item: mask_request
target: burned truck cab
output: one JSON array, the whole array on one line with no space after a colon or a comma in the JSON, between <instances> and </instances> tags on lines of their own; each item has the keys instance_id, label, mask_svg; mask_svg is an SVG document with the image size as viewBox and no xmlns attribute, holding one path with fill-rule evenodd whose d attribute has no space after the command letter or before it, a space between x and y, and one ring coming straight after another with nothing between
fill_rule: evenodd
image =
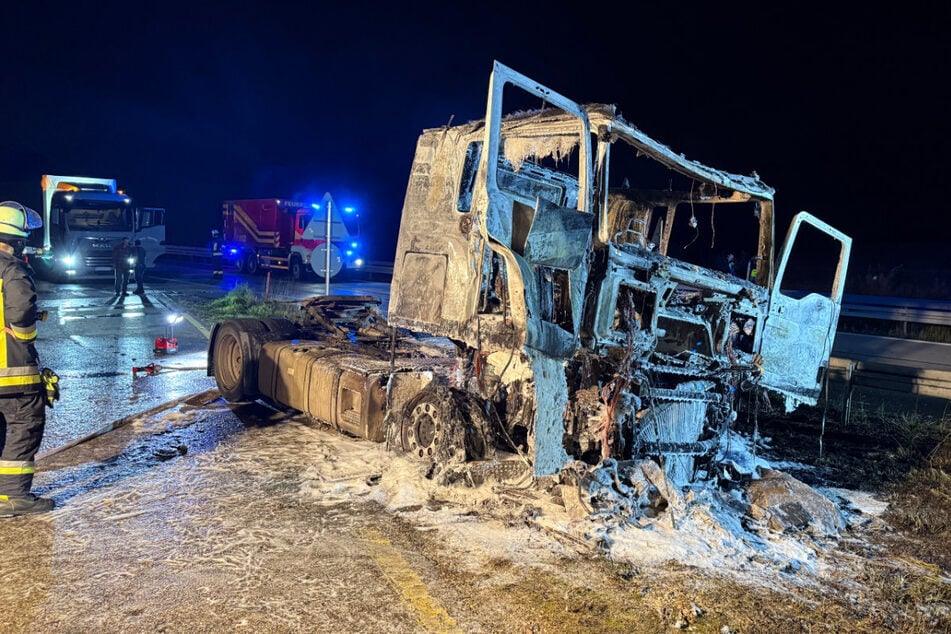
<instances>
[{"instance_id":1,"label":"burned truck cab","mask_svg":"<svg viewBox=\"0 0 951 634\"><path fill-rule=\"evenodd\" d=\"M501 463L515 456L538 476L554 475L577 460L593 466L605 459L655 459L678 486L712 473L711 463L744 394L774 393L789 408L816 400L835 334L851 239L804 211L794 217L787 239L775 249L773 191L758 178L718 170L688 159L644 134L607 105L581 105L496 62L490 80L485 120L424 130L418 140L403 206L387 319L373 317L375 335L367 332L368 314L339 299L308 300L293 339L310 340L288 349L277 332L257 348L243 344L241 325L227 326L241 363L223 364L211 353L208 366L222 385L257 384L253 392L327 420L360 420L368 435L423 461ZM824 269L829 285L814 292L784 284L794 248L808 229L827 242L832 254ZM361 389L336 397L310 393L345 369L320 349L342 349L351 369L360 366ZM304 381L306 359L320 357L325 379ZM348 336L341 315L361 314ZM335 398L347 411L329 411L321 398ZM212 350L230 350L213 335Z\"/></svg>"},{"instance_id":2,"label":"burned truck cab","mask_svg":"<svg viewBox=\"0 0 951 634\"><path fill-rule=\"evenodd\" d=\"M841 242L832 295L810 295L811 308L792 312L821 324L822 341L794 364L776 348L804 346L789 339L789 322L777 329L770 324L783 318L770 308L784 302L771 291L779 288L774 248L773 191L756 176L734 175L687 159L648 137L606 105L580 105L497 63L491 78L486 121L425 131L419 140L404 207L393 279L390 323L455 341L461 361L454 386L497 412L504 438L523 438L537 475L555 473L574 458L592 462L607 457L656 456L676 483L689 482L701 465L697 458L711 455L733 417L740 390L773 389L791 404L814 401L830 349L848 256L849 239L805 213L793 225L808 222ZM513 88L534 96L544 107L502 117L503 99ZM718 269L715 256L729 248L734 270ZM777 262L786 262L787 244Z\"/></svg>"}]
</instances>

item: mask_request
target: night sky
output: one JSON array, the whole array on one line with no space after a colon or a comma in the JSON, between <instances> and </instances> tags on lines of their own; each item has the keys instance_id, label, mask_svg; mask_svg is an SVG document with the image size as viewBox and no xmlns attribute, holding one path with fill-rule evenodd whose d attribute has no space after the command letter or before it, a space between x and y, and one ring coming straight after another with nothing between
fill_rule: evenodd
<instances>
[{"instance_id":1,"label":"night sky","mask_svg":"<svg viewBox=\"0 0 951 634\"><path fill-rule=\"evenodd\" d=\"M867 259L895 251L934 252L936 263L949 261L951 217L942 191L951 167L951 102L948 97L949 25L940 4L893 3L888 10L778 8L726 9L718 2L703 8L629 8L598 13L607 3L578 3L572 12L557 12L550 3L446 3L425 9L355 3L211 3L195 8L154 2L148 10L131 3L5 2L0 10L0 149L0 196L41 208L39 183L42 173L112 177L143 206L167 207L169 243L201 244L220 219L219 202L226 198L277 197L317 200L328 190L339 204L358 207L371 260L392 257L405 187L418 133L425 128L482 118L493 58L578 101L615 103L630 122L687 157L745 175L755 170L776 192L779 237L795 210L807 209L856 238L856 254Z\"/></svg>"}]
</instances>

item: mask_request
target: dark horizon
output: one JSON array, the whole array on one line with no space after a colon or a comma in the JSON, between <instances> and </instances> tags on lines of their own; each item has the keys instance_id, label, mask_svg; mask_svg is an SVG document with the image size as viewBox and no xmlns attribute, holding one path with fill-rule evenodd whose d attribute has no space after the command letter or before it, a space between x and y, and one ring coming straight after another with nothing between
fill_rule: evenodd
<instances>
[{"instance_id":1,"label":"dark horizon","mask_svg":"<svg viewBox=\"0 0 951 634\"><path fill-rule=\"evenodd\" d=\"M606 12L602 22L586 11L584 24L572 13L512 5L504 13L437 6L428 11L353 6L328 10L295 5L216 6L149 12L143 8L105 3L82 13L16 6L0 10L6 29L0 48L6 152L0 153L0 197L40 206L40 176L45 173L111 177L141 205L167 208L169 243L200 244L219 220L221 200L269 197L317 200L328 191L339 204L359 208L375 260L392 256L410 164L420 130L482 118L493 58L577 101L613 103L636 127L678 152L716 168L747 175L754 171L776 191L778 240L793 213L805 208L855 238L856 254L889 256L903 244L947 245L951 240L951 222L930 195L948 168L951 151L948 98L933 85L950 56L940 20L923 12L825 10L821 14L767 7L748 10L630 8ZM936 267L948 261L947 249L935 249Z\"/></svg>"}]
</instances>

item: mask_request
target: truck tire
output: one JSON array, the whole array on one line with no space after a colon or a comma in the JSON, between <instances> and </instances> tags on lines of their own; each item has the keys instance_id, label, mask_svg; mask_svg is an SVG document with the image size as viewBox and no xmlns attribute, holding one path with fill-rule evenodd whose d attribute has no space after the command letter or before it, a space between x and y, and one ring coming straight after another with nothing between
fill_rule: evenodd
<instances>
[{"instance_id":1,"label":"truck tire","mask_svg":"<svg viewBox=\"0 0 951 634\"><path fill-rule=\"evenodd\" d=\"M288 319L275 318L273 319L235 319L226 321L216 326L212 333L212 342L209 352L208 367L212 369L219 391L226 400L233 403L247 402L263 397L258 388L258 364L262 347L266 342L300 338L300 331L296 324Z\"/></svg>"},{"instance_id":2,"label":"truck tire","mask_svg":"<svg viewBox=\"0 0 951 634\"><path fill-rule=\"evenodd\" d=\"M252 401L259 395L257 384L257 365L262 336L267 330L258 320L227 320L219 326L214 333L213 356L214 375L219 391L226 400L233 403Z\"/></svg>"},{"instance_id":3,"label":"truck tire","mask_svg":"<svg viewBox=\"0 0 951 634\"><path fill-rule=\"evenodd\" d=\"M423 462L430 462L440 465L460 464L466 460L466 453L464 423L458 406L449 388L441 387L426 389L411 400L404 408L401 419L403 446L410 458Z\"/></svg>"},{"instance_id":4,"label":"truck tire","mask_svg":"<svg viewBox=\"0 0 951 634\"><path fill-rule=\"evenodd\" d=\"M256 253L251 252L246 255L245 261L245 267L248 274L252 275L256 275L259 270L259 261Z\"/></svg>"},{"instance_id":5,"label":"truck tire","mask_svg":"<svg viewBox=\"0 0 951 634\"><path fill-rule=\"evenodd\" d=\"M238 273L242 274L246 272L247 267L247 263L246 261L247 257L245 253L240 253L235 261L236 268Z\"/></svg>"},{"instance_id":6,"label":"truck tire","mask_svg":"<svg viewBox=\"0 0 951 634\"><path fill-rule=\"evenodd\" d=\"M291 256L289 263L289 271L291 279L295 281L300 281L306 278L306 271L302 259L299 255L295 254Z\"/></svg>"}]
</instances>

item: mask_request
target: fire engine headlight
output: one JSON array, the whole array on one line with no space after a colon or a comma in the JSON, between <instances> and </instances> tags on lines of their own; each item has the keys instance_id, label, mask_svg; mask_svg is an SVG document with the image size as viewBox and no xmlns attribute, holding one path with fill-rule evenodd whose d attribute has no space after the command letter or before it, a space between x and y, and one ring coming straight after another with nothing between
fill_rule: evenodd
<instances>
[{"instance_id":1,"label":"fire engine headlight","mask_svg":"<svg viewBox=\"0 0 951 634\"><path fill-rule=\"evenodd\" d=\"M71 255L68 255L61 258L62 264L67 267L72 267L75 263L75 256Z\"/></svg>"},{"instance_id":2,"label":"fire engine headlight","mask_svg":"<svg viewBox=\"0 0 951 634\"><path fill-rule=\"evenodd\" d=\"M361 258L357 258L353 263L355 267L359 268L363 266L365 261Z\"/></svg>"}]
</instances>

